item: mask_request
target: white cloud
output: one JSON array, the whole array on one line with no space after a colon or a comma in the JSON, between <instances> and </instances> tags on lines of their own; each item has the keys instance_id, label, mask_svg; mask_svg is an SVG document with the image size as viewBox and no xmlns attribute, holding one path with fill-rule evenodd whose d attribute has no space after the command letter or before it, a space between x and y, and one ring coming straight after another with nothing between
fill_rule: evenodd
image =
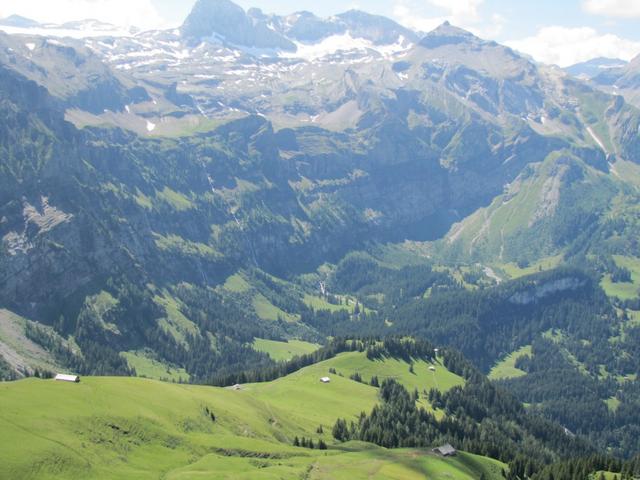
<instances>
[{"instance_id":1,"label":"white cloud","mask_svg":"<svg viewBox=\"0 0 640 480\"><path fill-rule=\"evenodd\" d=\"M438 17L433 17L417 15L412 7L403 2L400 2L395 5L393 13L394 17L403 25L411 29L418 31L427 32L432 30L449 19L449 17L442 16Z\"/></svg>"},{"instance_id":2,"label":"white cloud","mask_svg":"<svg viewBox=\"0 0 640 480\"><path fill-rule=\"evenodd\" d=\"M630 60L640 52L640 42L631 41L612 34L599 34L595 29L588 27L570 28L558 26L548 26L540 29L535 36L513 41L506 42L510 47L530 55L538 61L549 64L554 64L564 67L599 57L619 58L625 60Z\"/></svg>"},{"instance_id":3,"label":"white cloud","mask_svg":"<svg viewBox=\"0 0 640 480\"><path fill-rule=\"evenodd\" d=\"M2 0L0 4L0 18L16 14L42 22L51 23L62 23L73 20L80 20L92 18L124 27L136 26L145 29L168 27L167 22L160 15L150 0Z\"/></svg>"},{"instance_id":4,"label":"white cloud","mask_svg":"<svg viewBox=\"0 0 640 480\"><path fill-rule=\"evenodd\" d=\"M449 12L449 16L455 19L468 20L472 19L475 20L479 19L479 14L478 9L484 2L484 0L428 0L428 2L434 6L441 8Z\"/></svg>"},{"instance_id":5,"label":"white cloud","mask_svg":"<svg viewBox=\"0 0 640 480\"><path fill-rule=\"evenodd\" d=\"M590 13L610 17L635 18L640 17L640 1L636 0L585 0L583 3L584 10Z\"/></svg>"},{"instance_id":6,"label":"white cloud","mask_svg":"<svg viewBox=\"0 0 640 480\"><path fill-rule=\"evenodd\" d=\"M484 38L494 38L498 36L502 33L504 26L508 20L502 15L497 13L491 15L491 20L488 24L484 25L480 32L476 34Z\"/></svg>"},{"instance_id":7,"label":"white cloud","mask_svg":"<svg viewBox=\"0 0 640 480\"><path fill-rule=\"evenodd\" d=\"M502 32L506 19L502 15L495 13L488 18L482 15L480 9L486 0L425 0L399 0L394 4L393 16L400 23L414 30L425 32L432 30L447 20L454 25L468 30L477 35L484 38L495 38ZM432 15L433 9L439 11L440 15Z\"/></svg>"}]
</instances>

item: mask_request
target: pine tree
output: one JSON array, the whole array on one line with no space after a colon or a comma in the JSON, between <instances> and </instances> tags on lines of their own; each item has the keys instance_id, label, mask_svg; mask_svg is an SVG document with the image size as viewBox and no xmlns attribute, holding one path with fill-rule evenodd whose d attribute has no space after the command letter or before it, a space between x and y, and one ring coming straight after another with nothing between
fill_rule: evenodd
<instances>
[{"instance_id":1,"label":"pine tree","mask_svg":"<svg viewBox=\"0 0 640 480\"><path fill-rule=\"evenodd\" d=\"M338 419L335 424L333 428L332 434L335 439L339 441L345 441L349 440L349 433L345 419Z\"/></svg>"}]
</instances>

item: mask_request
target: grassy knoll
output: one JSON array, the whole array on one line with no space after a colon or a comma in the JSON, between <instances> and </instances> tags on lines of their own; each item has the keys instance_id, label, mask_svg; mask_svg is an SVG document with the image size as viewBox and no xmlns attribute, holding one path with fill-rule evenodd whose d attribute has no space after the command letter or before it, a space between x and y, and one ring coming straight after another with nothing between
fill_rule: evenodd
<instances>
[{"instance_id":1,"label":"grassy knoll","mask_svg":"<svg viewBox=\"0 0 640 480\"><path fill-rule=\"evenodd\" d=\"M131 351L129 352L122 352L121 355L126 359L129 366L135 369L137 376L159 380L178 381L184 381L188 383L190 376L184 368L172 367L156 360L150 352L138 351Z\"/></svg>"},{"instance_id":2,"label":"grassy knoll","mask_svg":"<svg viewBox=\"0 0 640 480\"><path fill-rule=\"evenodd\" d=\"M334 312L345 310L351 312L353 312L355 306L355 302L351 303L348 298L346 304L337 305L330 303L323 298L314 295L304 294L304 302L307 306L316 310L328 310Z\"/></svg>"},{"instance_id":3,"label":"grassy knoll","mask_svg":"<svg viewBox=\"0 0 640 480\"><path fill-rule=\"evenodd\" d=\"M425 478L462 480L479 478L484 473L488 479L499 479L502 465L492 460L463 453L452 459L442 459L425 450L389 450L357 442L337 446L331 437L330 428L338 417L355 418L362 411L369 411L377 401L377 389L336 375L328 385L318 381L333 366L330 359L269 383L244 385L240 390L173 384L138 378L86 377L77 385L33 378L0 385L0 450L4 453L0 466L0 478L77 479L198 479L282 479L303 477L313 479L369 478L412 479ZM331 447L325 451L292 447L291 442L295 435L324 439ZM365 361L349 352L336 358L336 366ZM319 425L326 427L321 435L315 431ZM371 362L383 367L388 362Z\"/></svg>"},{"instance_id":4,"label":"grassy knoll","mask_svg":"<svg viewBox=\"0 0 640 480\"><path fill-rule=\"evenodd\" d=\"M631 273L631 282L622 282L614 283L609 275L604 276L601 282L601 286L610 297L617 297L623 300L637 298L640 293L640 259L633 257L614 255L613 258L617 266L627 268Z\"/></svg>"},{"instance_id":5,"label":"grassy knoll","mask_svg":"<svg viewBox=\"0 0 640 480\"><path fill-rule=\"evenodd\" d=\"M616 412L621 402L615 397L611 397L605 401L609 410L614 413Z\"/></svg>"},{"instance_id":6,"label":"grassy knoll","mask_svg":"<svg viewBox=\"0 0 640 480\"><path fill-rule=\"evenodd\" d=\"M224 291L234 294L245 294L246 297L250 298L251 306L256 315L263 320L274 321L281 319L288 322L294 322L299 321L300 316L296 314L291 314L286 312L272 303L269 299L254 286L250 282L244 274L239 272L227 278L223 286Z\"/></svg>"},{"instance_id":7,"label":"grassy knoll","mask_svg":"<svg viewBox=\"0 0 640 480\"><path fill-rule=\"evenodd\" d=\"M159 295L155 295L154 302L159 306L163 307L166 313L166 317L159 320L159 322L163 329L174 337L176 341L186 344L186 335L194 335L198 333L198 327L182 313L180 302L166 291Z\"/></svg>"},{"instance_id":8,"label":"grassy knoll","mask_svg":"<svg viewBox=\"0 0 640 480\"><path fill-rule=\"evenodd\" d=\"M273 360L280 361L285 361L290 359L297 355L300 355L310 353L320 348L320 345L298 340L290 340L286 342L263 339L256 338L252 345L254 349L268 354Z\"/></svg>"},{"instance_id":9,"label":"grassy knoll","mask_svg":"<svg viewBox=\"0 0 640 480\"><path fill-rule=\"evenodd\" d=\"M166 204L172 208L176 211L184 211L195 208L195 204L186 196L167 187L163 187L165 188L161 191L156 191L156 198Z\"/></svg>"},{"instance_id":10,"label":"grassy knoll","mask_svg":"<svg viewBox=\"0 0 640 480\"><path fill-rule=\"evenodd\" d=\"M333 368L339 373L347 377L358 372L366 382L370 381L371 377L377 375L380 381L386 378L394 378L411 391L415 389L429 391L432 387L444 392L457 385L464 385L464 379L450 372L438 361L433 364L420 360L413 363L413 374L410 370L410 364L402 360L394 359L386 359L382 361L370 361L363 352L350 352L341 354L323 363L329 368ZM431 366L436 370L430 370Z\"/></svg>"},{"instance_id":11,"label":"grassy knoll","mask_svg":"<svg viewBox=\"0 0 640 480\"><path fill-rule=\"evenodd\" d=\"M230 292L241 293L248 291L251 287L242 275L237 273L228 278L224 284L224 288Z\"/></svg>"},{"instance_id":12,"label":"grassy knoll","mask_svg":"<svg viewBox=\"0 0 640 480\"><path fill-rule=\"evenodd\" d=\"M377 402L377 389L337 375L329 375L330 360L307 367L272 382L246 385L240 393L252 399L267 402L273 408L288 413L280 421L284 419L295 424L302 434L306 431L314 432L319 425L323 425L325 441L330 441L330 431L337 418L344 417L355 420L361 411L369 411ZM327 375L331 376L331 382L327 384L320 383L319 379Z\"/></svg>"},{"instance_id":13,"label":"grassy knoll","mask_svg":"<svg viewBox=\"0 0 640 480\"><path fill-rule=\"evenodd\" d=\"M515 364L518 359L523 356L532 354L531 345L526 345L508 355L494 366L489 374L489 378L492 380L498 380L502 379L515 378L526 375L526 372L515 367Z\"/></svg>"},{"instance_id":14,"label":"grassy knoll","mask_svg":"<svg viewBox=\"0 0 640 480\"><path fill-rule=\"evenodd\" d=\"M252 305L257 316L263 320L276 321L279 319L289 322L296 322L301 318L296 314L289 314L273 304L261 293L257 293L253 298Z\"/></svg>"},{"instance_id":15,"label":"grassy knoll","mask_svg":"<svg viewBox=\"0 0 640 480\"><path fill-rule=\"evenodd\" d=\"M322 479L395 479L399 480L419 478L440 479L478 479L484 472L486 479L500 479L502 464L469 454L463 453L456 457L445 460L418 450L408 449L388 450L378 447L353 442L343 447L348 452L339 456L329 456L321 458L315 465L311 478Z\"/></svg>"},{"instance_id":16,"label":"grassy knoll","mask_svg":"<svg viewBox=\"0 0 640 480\"><path fill-rule=\"evenodd\" d=\"M620 474L618 472L617 474L612 472L598 471L590 476L588 480L598 480L601 478L601 474L604 474L604 478L607 480L611 480L618 479L620 478Z\"/></svg>"},{"instance_id":17,"label":"grassy knoll","mask_svg":"<svg viewBox=\"0 0 640 480\"><path fill-rule=\"evenodd\" d=\"M515 279L543 271L551 270L559 266L562 261L563 257L561 254L555 256L547 257L539 260L526 267L519 267L515 262L496 264L496 268L502 271L511 279Z\"/></svg>"},{"instance_id":18,"label":"grassy knoll","mask_svg":"<svg viewBox=\"0 0 640 480\"><path fill-rule=\"evenodd\" d=\"M305 293L303 300L306 305L316 310L328 310L334 312L347 311L353 314L357 303L362 312L373 313L371 309L367 308L354 297L341 295L337 297L341 299L342 303L338 305L330 303L322 297L306 294Z\"/></svg>"}]
</instances>

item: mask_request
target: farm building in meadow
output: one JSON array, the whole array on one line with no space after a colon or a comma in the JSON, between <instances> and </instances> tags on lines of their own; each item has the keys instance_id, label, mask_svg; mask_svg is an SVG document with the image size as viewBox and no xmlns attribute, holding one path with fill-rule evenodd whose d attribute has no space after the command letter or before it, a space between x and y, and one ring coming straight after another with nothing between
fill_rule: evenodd
<instances>
[{"instance_id":1,"label":"farm building in meadow","mask_svg":"<svg viewBox=\"0 0 640 480\"><path fill-rule=\"evenodd\" d=\"M329 377L321 377L320 380L322 383L330 383L330 381L331 381Z\"/></svg>"},{"instance_id":2,"label":"farm building in meadow","mask_svg":"<svg viewBox=\"0 0 640 480\"><path fill-rule=\"evenodd\" d=\"M79 383L80 381L80 377L76 375L62 374L58 374L54 377L56 381L61 381L75 383Z\"/></svg>"},{"instance_id":3,"label":"farm building in meadow","mask_svg":"<svg viewBox=\"0 0 640 480\"><path fill-rule=\"evenodd\" d=\"M449 444L445 444L445 445L438 447L434 448L432 451L444 457L455 456L457 453L456 449L451 445Z\"/></svg>"}]
</instances>

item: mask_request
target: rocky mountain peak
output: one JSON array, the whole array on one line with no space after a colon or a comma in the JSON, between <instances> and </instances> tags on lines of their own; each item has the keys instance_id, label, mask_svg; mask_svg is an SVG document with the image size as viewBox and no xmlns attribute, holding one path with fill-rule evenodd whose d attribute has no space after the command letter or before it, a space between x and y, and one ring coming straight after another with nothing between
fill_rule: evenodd
<instances>
[{"instance_id":1,"label":"rocky mountain peak","mask_svg":"<svg viewBox=\"0 0 640 480\"><path fill-rule=\"evenodd\" d=\"M198 42L208 38L216 38L222 41L239 46L270 49L295 50L295 45L279 33L269 28L266 22L266 18L262 18L252 11L252 18L239 6L229 0L198 0L181 28L181 35L192 42Z\"/></svg>"},{"instance_id":2,"label":"rocky mountain peak","mask_svg":"<svg viewBox=\"0 0 640 480\"><path fill-rule=\"evenodd\" d=\"M13 27L24 28L34 28L40 26L40 23L34 20L18 15L12 15L2 19L0 19L0 25Z\"/></svg>"},{"instance_id":3,"label":"rocky mountain peak","mask_svg":"<svg viewBox=\"0 0 640 480\"><path fill-rule=\"evenodd\" d=\"M338 19L345 24L346 28L352 33L352 36L364 38L377 45L397 43L401 37L415 44L418 40L416 33L402 26L396 22L386 17L372 14L359 10L350 10L337 16Z\"/></svg>"},{"instance_id":4,"label":"rocky mountain peak","mask_svg":"<svg viewBox=\"0 0 640 480\"><path fill-rule=\"evenodd\" d=\"M482 43L482 40L471 33L461 28L451 25L447 20L445 22L430 32L420 41L420 45L426 48L437 48L448 45L453 45L465 43Z\"/></svg>"},{"instance_id":5,"label":"rocky mountain peak","mask_svg":"<svg viewBox=\"0 0 640 480\"><path fill-rule=\"evenodd\" d=\"M289 37L298 41L305 42L315 42L335 34L343 33L343 28L336 22L329 19L323 19L308 11L300 11L282 18L282 27L285 34Z\"/></svg>"}]
</instances>

